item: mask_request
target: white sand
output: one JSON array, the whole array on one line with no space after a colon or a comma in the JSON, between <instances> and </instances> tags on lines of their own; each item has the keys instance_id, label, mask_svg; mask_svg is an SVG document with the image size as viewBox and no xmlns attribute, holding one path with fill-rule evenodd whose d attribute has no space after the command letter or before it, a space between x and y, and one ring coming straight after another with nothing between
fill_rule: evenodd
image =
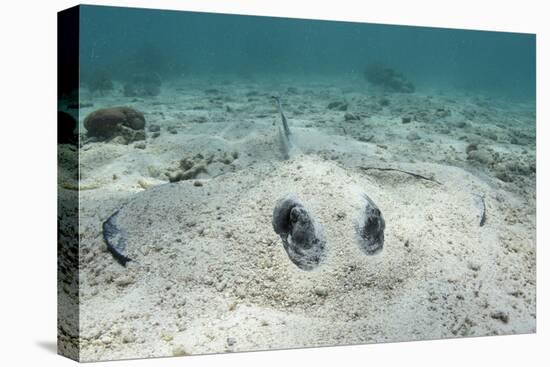
<instances>
[{"instance_id":1,"label":"white sand","mask_svg":"<svg viewBox=\"0 0 550 367\"><path fill-rule=\"evenodd\" d=\"M93 360L257 350L341 344L535 332L535 175L530 170L535 161L534 114L529 106L511 105L483 97L420 92L413 95L388 95L390 106L380 107L380 97L359 81L322 80L314 84L294 80L231 82L184 79L164 87L161 96L134 101L116 94L101 97L84 95L83 100L95 106L81 110L81 117L100 107L127 105L144 112L148 124L161 125L161 136L153 139L149 131L146 148L104 142L86 143L81 149L81 197L81 360ZM328 254L324 263L312 272L304 272L291 263L270 224L274 201L288 192L295 192L322 224L328 241ZM361 253L353 236L352 220L356 212L355 190L362 189L379 205L387 224L384 250L374 257ZM125 268L118 264L107 250L101 234L101 223L121 206L130 241L129 253L135 260ZM278 139L279 114L268 96L279 95L302 154L284 162ZM159 187L167 181L166 172L176 168L180 159L198 154L215 158L197 178ZM441 185L397 172L363 171L358 166L399 168L437 179ZM491 161L482 163L467 159L466 148L470 142L478 143L478 150L488 154ZM345 122L344 111L328 110L327 105L334 101L347 101L348 111L362 119ZM487 222L481 228L479 195L486 197ZM401 123L401 117L426 113L424 122ZM512 183L495 177L508 172ZM451 116L444 117L438 108L449 109ZM412 131L418 134L417 141L406 138ZM178 134L166 131L172 125Z\"/></svg>"}]
</instances>

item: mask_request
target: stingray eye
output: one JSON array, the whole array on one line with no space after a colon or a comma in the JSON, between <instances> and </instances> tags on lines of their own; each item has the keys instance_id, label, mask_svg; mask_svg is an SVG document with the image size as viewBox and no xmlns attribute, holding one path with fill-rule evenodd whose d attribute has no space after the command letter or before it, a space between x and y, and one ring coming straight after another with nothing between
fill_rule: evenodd
<instances>
[{"instance_id":1,"label":"stingray eye","mask_svg":"<svg viewBox=\"0 0 550 367\"><path fill-rule=\"evenodd\" d=\"M358 241L360 248L368 255L373 255L378 253L382 250L384 242L384 238L385 222L381 212L374 202L366 195L364 195L365 201L359 214L356 226Z\"/></svg>"},{"instance_id":2,"label":"stingray eye","mask_svg":"<svg viewBox=\"0 0 550 367\"><path fill-rule=\"evenodd\" d=\"M325 255L325 242L320 225L315 220L313 215L297 198L290 196L285 196L277 201L273 213L272 223L274 231L280 236L285 250L291 261L302 270L311 270L318 266Z\"/></svg>"}]
</instances>

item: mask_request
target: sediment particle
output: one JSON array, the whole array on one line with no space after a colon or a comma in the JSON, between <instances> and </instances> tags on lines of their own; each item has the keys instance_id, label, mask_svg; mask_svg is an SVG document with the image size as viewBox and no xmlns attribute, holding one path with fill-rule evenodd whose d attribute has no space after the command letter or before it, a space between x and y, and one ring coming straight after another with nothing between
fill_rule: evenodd
<instances>
[{"instance_id":1,"label":"sediment particle","mask_svg":"<svg viewBox=\"0 0 550 367\"><path fill-rule=\"evenodd\" d=\"M173 333L165 330L164 329L161 333L161 339L164 341L168 342L173 340Z\"/></svg>"},{"instance_id":2,"label":"sediment particle","mask_svg":"<svg viewBox=\"0 0 550 367\"><path fill-rule=\"evenodd\" d=\"M180 346L173 348L172 353L173 356L186 356L190 354L186 350L183 346Z\"/></svg>"},{"instance_id":3,"label":"sediment particle","mask_svg":"<svg viewBox=\"0 0 550 367\"><path fill-rule=\"evenodd\" d=\"M319 286L321 287L316 287L314 290L315 294L320 297L327 297L328 295L328 291L326 287L325 287Z\"/></svg>"},{"instance_id":4,"label":"sediment particle","mask_svg":"<svg viewBox=\"0 0 550 367\"><path fill-rule=\"evenodd\" d=\"M491 318L499 320L502 322L506 324L509 322L509 318L508 314L502 311L499 311L491 313Z\"/></svg>"},{"instance_id":5,"label":"sediment particle","mask_svg":"<svg viewBox=\"0 0 550 367\"><path fill-rule=\"evenodd\" d=\"M122 342L126 344L130 343L134 343L137 339L134 332L132 331L125 331L123 332L122 333Z\"/></svg>"},{"instance_id":6,"label":"sediment particle","mask_svg":"<svg viewBox=\"0 0 550 367\"><path fill-rule=\"evenodd\" d=\"M470 160L474 161L487 165L494 163L494 158L492 153L484 149L478 150L477 148L476 150L472 150L468 152L468 154L467 159Z\"/></svg>"},{"instance_id":7,"label":"sediment particle","mask_svg":"<svg viewBox=\"0 0 550 367\"><path fill-rule=\"evenodd\" d=\"M156 124L152 124L148 126L148 130L151 132L159 132L160 130L160 125Z\"/></svg>"},{"instance_id":8,"label":"sediment particle","mask_svg":"<svg viewBox=\"0 0 550 367\"><path fill-rule=\"evenodd\" d=\"M355 121L360 120L360 117L358 115L351 113L347 112L346 114L345 112L344 119L346 121Z\"/></svg>"},{"instance_id":9,"label":"sediment particle","mask_svg":"<svg viewBox=\"0 0 550 367\"><path fill-rule=\"evenodd\" d=\"M411 132L406 136L407 140L412 141L418 140L420 139L420 135L418 133L414 132Z\"/></svg>"},{"instance_id":10,"label":"sediment particle","mask_svg":"<svg viewBox=\"0 0 550 367\"><path fill-rule=\"evenodd\" d=\"M336 101L328 104L327 108L333 110L341 111L345 111L348 109L348 105L346 102Z\"/></svg>"},{"instance_id":11,"label":"sediment particle","mask_svg":"<svg viewBox=\"0 0 550 367\"><path fill-rule=\"evenodd\" d=\"M123 276L115 280L115 284L120 287L125 287L135 282L135 280L130 276Z\"/></svg>"},{"instance_id":12,"label":"sediment particle","mask_svg":"<svg viewBox=\"0 0 550 367\"><path fill-rule=\"evenodd\" d=\"M478 149L478 145L475 143L470 143L466 148L466 153L469 154L470 152Z\"/></svg>"}]
</instances>

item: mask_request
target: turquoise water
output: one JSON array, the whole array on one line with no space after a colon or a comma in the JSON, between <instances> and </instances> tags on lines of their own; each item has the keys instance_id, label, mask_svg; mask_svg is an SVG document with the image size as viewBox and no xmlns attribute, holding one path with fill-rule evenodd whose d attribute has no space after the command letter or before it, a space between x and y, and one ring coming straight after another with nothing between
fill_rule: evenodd
<instances>
[{"instance_id":1,"label":"turquoise water","mask_svg":"<svg viewBox=\"0 0 550 367\"><path fill-rule=\"evenodd\" d=\"M123 78L137 72L156 72L165 80L183 75L204 76L221 75L239 77L280 76L307 78L328 77L356 78L359 83L364 82L363 75L368 64L379 63L400 71L420 89L437 87L509 98L522 101L535 99L535 34L478 31L281 18L109 7L81 6L81 73L83 80L98 69L108 70L114 79Z\"/></svg>"}]
</instances>

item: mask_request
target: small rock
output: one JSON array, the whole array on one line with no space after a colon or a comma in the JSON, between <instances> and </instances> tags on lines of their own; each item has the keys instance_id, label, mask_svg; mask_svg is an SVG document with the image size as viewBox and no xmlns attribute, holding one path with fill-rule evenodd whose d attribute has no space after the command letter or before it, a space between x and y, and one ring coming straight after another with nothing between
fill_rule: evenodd
<instances>
[{"instance_id":1,"label":"small rock","mask_svg":"<svg viewBox=\"0 0 550 367\"><path fill-rule=\"evenodd\" d=\"M197 187L202 187L203 185L201 181L194 181L193 185Z\"/></svg>"},{"instance_id":2,"label":"small rock","mask_svg":"<svg viewBox=\"0 0 550 367\"><path fill-rule=\"evenodd\" d=\"M160 132L155 132L152 134L152 138L158 138L160 136Z\"/></svg>"},{"instance_id":3,"label":"small rock","mask_svg":"<svg viewBox=\"0 0 550 367\"><path fill-rule=\"evenodd\" d=\"M479 271L481 266L477 263L472 262L468 262L468 268L474 271Z\"/></svg>"},{"instance_id":4,"label":"small rock","mask_svg":"<svg viewBox=\"0 0 550 367\"><path fill-rule=\"evenodd\" d=\"M134 148L139 149L145 149L146 147L146 143L143 141L139 141L141 142L138 142L134 144Z\"/></svg>"},{"instance_id":5,"label":"small rock","mask_svg":"<svg viewBox=\"0 0 550 367\"><path fill-rule=\"evenodd\" d=\"M234 346L232 345L236 344L236 339L233 337L228 337L226 341L228 346Z\"/></svg>"},{"instance_id":6,"label":"small rock","mask_svg":"<svg viewBox=\"0 0 550 367\"><path fill-rule=\"evenodd\" d=\"M509 322L509 315L502 311L498 311L496 312L492 312L490 316L491 316L491 318L499 320L506 324Z\"/></svg>"},{"instance_id":7,"label":"small rock","mask_svg":"<svg viewBox=\"0 0 550 367\"><path fill-rule=\"evenodd\" d=\"M298 94L298 89L294 87L288 87L287 89L287 93L290 94L294 95Z\"/></svg>"},{"instance_id":8,"label":"small rock","mask_svg":"<svg viewBox=\"0 0 550 367\"><path fill-rule=\"evenodd\" d=\"M138 179L138 185L145 190L151 188L151 187L156 186L155 185L144 180L140 179L139 181Z\"/></svg>"},{"instance_id":9,"label":"small rock","mask_svg":"<svg viewBox=\"0 0 550 367\"><path fill-rule=\"evenodd\" d=\"M115 284L120 287L125 287L135 282L135 280L130 276L123 276L115 280Z\"/></svg>"},{"instance_id":10,"label":"small rock","mask_svg":"<svg viewBox=\"0 0 550 367\"><path fill-rule=\"evenodd\" d=\"M411 132L406 136L407 140L412 141L419 140L420 138L419 134L413 131L414 132Z\"/></svg>"},{"instance_id":11,"label":"small rock","mask_svg":"<svg viewBox=\"0 0 550 367\"><path fill-rule=\"evenodd\" d=\"M338 221L342 220L346 217L346 213L344 211L340 211L335 214L335 219Z\"/></svg>"},{"instance_id":12,"label":"small rock","mask_svg":"<svg viewBox=\"0 0 550 367\"><path fill-rule=\"evenodd\" d=\"M475 149L477 150L472 150L468 152L467 160L468 159L469 160L476 161L483 164L489 165L493 163L494 163L494 158L492 153L484 149Z\"/></svg>"},{"instance_id":13,"label":"small rock","mask_svg":"<svg viewBox=\"0 0 550 367\"><path fill-rule=\"evenodd\" d=\"M513 181L513 177L505 170L504 169L500 169L496 171L495 176L501 181L509 183Z\"/></svg>"},{"instance_id":14,"label":"small rock","mask_svg":"<svg viewBox=\"0 0 550 367\"><path fill-rule=\"evenodd\" d=\"M176 134L178 133L177 129L173 126L171 126L167 128L167 131L172 134Z\"/></svg>"},{"instance_id":15,"label":"small rock","mask_svg":"<svg viewBox=\"0 0 550 367\"><path fill-rule=\"evenodd\" d=\"M132 331L124 331L122 334L122 342L126 344L129 343L134 343L137 339L134 332Z\"/></svg>"},{"instance_id":16,"label":"small rock","mask_svg":"<svg viewBox=\"0 0 550 367\"><path fill-rule=\"evenodd\" d=\"M379 100L379 104L382 106L389 106L390 104L390 100L387 98L382 98Z\"/></svg>"},{"instance_id":17,"label":"small rock","mask_svg":"<svg viewBox=\"0 0 550 367\"><path fill-rule=\"evenodd\" d=\"M334 101L336 102L331 102L327 107L328 109L340 111L346 111L348 108L348 104L344 102L338 101Z\"/></svg>"},{"instance_id":18,"label":"small rock","mask_svg":"<svg viewBox=\"0 0 550 367\"><path fill-rule=\"evenodd\" d=\"M207 118L204 116L199 116L195 117L192 121L193 122L199 123L203 123L207 122Z\"/></svg>"},{"instance_id":19,"label":"small rock","mask_svg":"<svg viewBox=\"0 0 550 367\"><path fill-rule=\"evenodd\" d=\"M412 120L413 119L409 116L406 116L402 117L402 123L405 124L410 123Z\"/></svg>"},{"instance_id":20,"label":"small rock","mask_svg":"<svg viewBox=\"0 0 550 367\"><path fill-rule=\"evenodd\" d=\"M161 333L161 339L168 342L173 340L173 333L169 332L170 331L163 330Z\"/></svg>"},{"instance_id":21,"label":"small rock","mask_svg":"<svg viewBox=\"0 0 550 367\"><path fill-rule=\"evenodd\" d=\"M360 117L357 115L347 112L344 116L345 121L353 121L360 120Z\"/></svg>"},{"instance_id":22,"label":"small rock","mask_svg":"<svg viewBox=\"0 0 550 367\"><path fill-rule=\"evenodd\" d=\"M148 130L151 132L159 132L160 130L160 125L154 124L152 124L148 126Z\"/></svg>"},{"instance_id":23,"label":"small rock","mask_svg":"<svg viewBox=\"0 0 550 367\"><path fill-rule=\"evenodd\" d=\"M524 162L523 162L519 160L511 160L507 162L506 162L505 166L507 171L517 174L522 175L529 175L532 171L530 166Z\"/></svg>"},{"instance_id":24,"label":"small rock","mask_svg":"<svg viewBox=\"0 0 550 367\"><path fill-rule=\"evenodd\" d=\"M470 152L478 149L478 145L475 143L470 143L466 148L466 153L470 153Z\"/></svg>"},{"instance_id":25,"label":"small rock","mask_svg":"<svg viewBox=\"0 0 550 367\"><path fill-rule=\"evenodd\" d=\"M326 287L319 286L314 289L315 294L320 297L327 297L328 295L328 291Z\"/></svg>"},{"instance_id":26,"label":"small rock","mask_svg":"<svg viewBox=\"0 0 550 367\"><path fill-rule=\"evenodd\" d=\"M219 292L221 292L226 288L227 284L225 281L221 281L216 284L216 290Z\"/></svg>"},{"instance_id":27,"label":"small rock","mask_svg":"<svg viewBox=\"0 0 550 367\"><path fill-rule=\"evenodd\" d=\"M227 165L231 164L232 163L234 159L232 155L227 155L227 153L225 153L223 157L219 160L223 163Z\"/></svg>"},{"instance_id":28,"label":"small rock","mask_svg":"<svg viewBox=\"0 0 550 367\"><path fill-rule=\"evenodd\" d=\"M173 356L184 356L189 355L189 354L183 346L180 346L173 348L172 353Z\"/></svg>"},{"instance_id":29,"label":"small rock","mask_svg":"<svg viewBox=\"0 0 550 367\"><path fill-rule=\"evenodd\" d=\"M492 131L488 131L483 134L483 135L493 141L497 141L498 140L498 136L493 132Z\"/></svg>"},{"instance_id":30,"label":"small rock","mask_svg":"<svg viewBox=\"0 0 550 367\"><path fill-rule=\"evenodd\" d=\"M371 135L367 136L359 136L358 139L359 141L366 142L370 142L374 137L374 135Z\"/></svg>"},{"instance_id":31,"label":"small rock","mask_svg":"<svg viewBox=\"0 0 550 367\"><path fill-rule=\"evenodd\" d=\"M435 115L440 118L444 118L449 116L451 115L451 111L449 109L441 108L437 108L435 112Z\"/></svg>"}]
</instances>

